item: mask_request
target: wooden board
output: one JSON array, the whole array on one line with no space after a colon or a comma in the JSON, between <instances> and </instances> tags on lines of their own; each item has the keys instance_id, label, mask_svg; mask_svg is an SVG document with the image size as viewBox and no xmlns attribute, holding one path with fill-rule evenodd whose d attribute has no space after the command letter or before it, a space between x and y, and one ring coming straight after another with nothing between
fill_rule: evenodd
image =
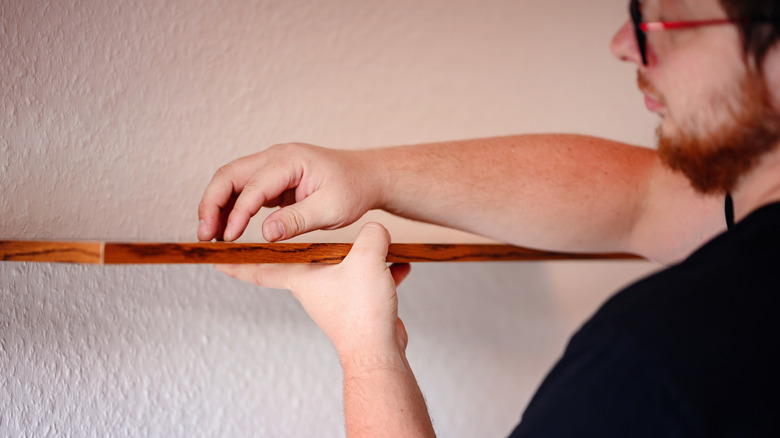
<instances>
[{"instance_id":1,"label":"wooden board","mask_svg":"<svg viewBox=\"0 0 780 438\"><path fill-rule=\"evenodd\" d=\"M0 241L0 260L8 261L84 263L103 264L173 264L296 263L338 263L346 256L352 244L343 243L237 243L211 242L189 243L141 243L85 242L19 241ZM571 260L598 259L638 259L639 257L627 254L589 254L546 252L508 245L490 244L391 244L387 260L392 263L407 262L451 262Z\"/></svg>"},{"instance_id":2,"label":"wooden board","mask_svg":"<svg viewBox=\"0 0 780 438\"><path fill-rule=\"evenodd\" d=\"M61 262L68 263L81 263L100 264L102 260L102 242L74 242L52 241L0 241L0 260L7 261Z\"/></svg>"}]
</instances>

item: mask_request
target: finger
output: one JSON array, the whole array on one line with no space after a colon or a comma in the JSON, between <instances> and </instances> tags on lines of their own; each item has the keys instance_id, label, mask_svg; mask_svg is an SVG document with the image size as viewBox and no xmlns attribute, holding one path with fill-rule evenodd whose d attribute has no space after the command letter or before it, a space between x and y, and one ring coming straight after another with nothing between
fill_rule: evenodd
<instances>
[{"instance_id":1,"label":"finger","mask_svg":"<svg viewBox=\"0 0 780 438\"><path fill-rule=\"evenodd\" d=\"M205 191L198 209L199 223L197 235L199 240L204 241L209 241L216 237L219 239L224 229L224 212L227 212L235 198L235 196L232 184L228 185L224 185L220 182L213 185L213 180Z\"/></svg>"},{"instance_id":2,"label":"finger","mask_svg":"<svg viewBox=\"0 0 780 438\"><path fill-rule=\"evenodd\" d=\"M246 158L234 161L220 168L214 175L204 191L198 210L199 219L198 238L202 240L210 240L216 237L221 228L224 228L224 218L220 218L221 212L228 212L229 203L233 197L242 191L245 184L251 177L257 164Z\"/></svg>"},{"instance_id":3,"label":"finger","mask_svg":"<svg viewBox=\"0 0 780 438\"><path fill-rule=\"evenodd\" d=\"M361 229L350 251L344 261L346 262L352 259L368 260L375 259L385 263L386 258L390 241L390 234L383 226L377 223L367 223Z\"/></svg>"},{"instance_id":4,"label":"finger","mask_svg":"<svg viewBox=\"0 0 780 438\"><path fill-rule=\"evenodd\" d=\"M411 265L407 263L395 263L390 266L390 271L393 278L396 286L399 286L403 281L409 274L411 269Z\"/></svg>"},{"instance_id":5,"label":"finger","mask_svg":"<svg viewBox=\"0 0 780 438\"><path fill-rule=\"evenodd\" d=\"M220 209L219 218L216 231L214 234L214 238L219 241L224 241L224 233L227 221L227 218L235 203L237 199L238 195L235 194L230 197L225 206Z\"/></svg>"},{"instance_id":6,"label":"finger","mask_svg":"<svg viewBox=\"0 0 780 438\"><path fill-rule=\"evenodd\" d=\"M301 175L299 171L293 168L277 167L256 175L246 184L236 202L228 218L225 234L225 240L232 241L239 237L245 229L251 217L255 215L267 202L272 201L281 196L290 189L297 187L300 182Z\"/></svg>"},{"instance_id":7,"label":"finger","mask_svg":"<svg viewBox=\"0 0 780 438\"><path fill-rule=\"evenodd\" d=\"M209 241L213 239L219 240L223 240L225 225L228 213L232 208L237 198L237 194L231 194L223 206L217 206L216 214L212 214L218 219L214 220L212 219L208 220L204 218L213 215L204 211L208 208L202 202L199 208L200 221L197 234L200 241Z\"/></svg>"},{"instance_id":8,"label":"finger","mask_svg":"<svg viewBox=\"0 0 780 438\"><path fill-rule=\"evenodd\" d=\"M266 207L283 207L294 204L296 202L295 199L295 189L287 189L282 194L275 198L267 200L265 204Z\"/></svg>"},{"instance_id":9,"label":"finger","mask_svg":"<svg viewBox=\"0 0 780 438\"><path fill-rule=\"evenodd\" d=\"M327 228L334 225L332 217L328 212L330 207L321 192L315 192L302 200L282 208L269 215L264 222L262 228L263 237L269 241L285 240L310 231Z\"/></svg>"},{"instance_id":10,"label":"finger","mask_svg":"<svg viewBox=\"0 0 780 438\"><path fill-rule=\"evenodd\" d=\"M291 281L312 268L310 266L294 264L285 265L277 264L219 264L214 267L219 271L237 279L262 287L276 289L290 289Z\"/></svg>"}]
</instances>

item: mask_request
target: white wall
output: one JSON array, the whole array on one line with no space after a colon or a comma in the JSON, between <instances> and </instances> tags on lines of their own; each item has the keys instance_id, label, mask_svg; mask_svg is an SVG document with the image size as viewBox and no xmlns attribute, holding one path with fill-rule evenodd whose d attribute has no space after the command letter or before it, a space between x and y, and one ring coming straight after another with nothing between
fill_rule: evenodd
<instances>
[{"instance_id":1,"label":"white wall","mask_svg":"<svg viewBox=\"0 0 780 438\"><path fill-rule=\"evenodd\" d=\"M655 120L644 112L633 69L610 58L608 40L627 16L625 1L511 0L309 0L141 0L108 2L96 0L1 0L0 17L0 238L194 241L200 194L218 165L279 142L301 141L334 147L357 148L526 132L563 131L600 135L649 146ZM98 267L0 262L0 436L337 436L343 434L338 363L329 343L287 293L259 290L219 275L207 266ZM437 430L443 437L502 436L512 429L529 397L578 325L610 292L654 267L638 262L418 264L400 291L401 312L410 333L409 357L426 395ZM371 217L388 225L396 241L475 241L475 237L372 213ZM350 241L356 230L352 228L306 238L322 241ZM257 220L247 239L260 239Z\"/></svg>"}]
</instances>

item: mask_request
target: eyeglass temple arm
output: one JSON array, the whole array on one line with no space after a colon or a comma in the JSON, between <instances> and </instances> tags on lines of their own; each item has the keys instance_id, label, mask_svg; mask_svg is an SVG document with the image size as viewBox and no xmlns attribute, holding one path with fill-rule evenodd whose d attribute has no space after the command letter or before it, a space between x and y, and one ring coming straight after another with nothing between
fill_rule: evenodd
<instances>
[{"instance_id":1,"label":"eyeglass temple arm","mask_svg":"<svg viewBox=\"0 0 780 438\"><path fill-rule=\"evenodd\" d=\"M731 19L724 19L699 20L695 21L667 21L645 22L639 23L640 29L646 32L649 31L656 31L689 28L706 26L719 25L738 23L748 24L751 23L769 23L780 20L778 19L766 18L753 18Z\"/></svg>"}]
</instances>

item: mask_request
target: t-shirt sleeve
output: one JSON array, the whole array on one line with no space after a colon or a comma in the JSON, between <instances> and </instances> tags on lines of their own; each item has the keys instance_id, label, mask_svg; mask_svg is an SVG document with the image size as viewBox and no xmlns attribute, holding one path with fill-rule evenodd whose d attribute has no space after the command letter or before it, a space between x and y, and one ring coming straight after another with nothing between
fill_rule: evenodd
<instances>
[{"instance_id":1,"label":"t-shirt sleeve","mask_svg":"<svg viewBox=\"0 0 780 438\"><path fill-rule=\"evenodd\" d=\"M696 435L687 418L685 404L661 369L655 364L651 353L638 347L630 336L615 330L582 330L571 341L563 357L549 374L530 403L512 437L679 437Z\"/></svg>"}]
</instances>

